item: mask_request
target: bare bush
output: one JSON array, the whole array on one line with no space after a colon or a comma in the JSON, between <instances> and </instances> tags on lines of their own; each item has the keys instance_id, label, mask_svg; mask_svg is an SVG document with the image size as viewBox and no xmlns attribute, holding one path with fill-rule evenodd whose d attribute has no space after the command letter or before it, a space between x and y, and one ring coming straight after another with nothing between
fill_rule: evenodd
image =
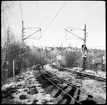
<instances>
[{"instance_id":1,"label":"bare bush","mask_svg":"<svg viewBox=\"0 0 107 105\"><path fill-rule=\"evenodd\" d=\"M65 58L66 65L67 67L71 67L78 66L77 60L77 56L76 52L74 52L70 51L66 53Z\"/></svg>"}]
</instances>

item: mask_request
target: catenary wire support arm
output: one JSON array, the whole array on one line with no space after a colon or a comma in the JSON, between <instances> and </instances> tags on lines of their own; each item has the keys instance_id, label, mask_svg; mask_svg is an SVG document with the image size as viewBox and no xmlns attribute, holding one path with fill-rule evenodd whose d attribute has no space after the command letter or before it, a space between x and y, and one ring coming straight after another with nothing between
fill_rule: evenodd
<instances>
[{"instance_id":1,"label":"catenary wire support arm","mask_svg":"<svg viewBox=\"0 0 107 105\"><path fill-rule=\"evenodd\" d=\"M28 27L23 29L34 29L36 28L41 29L39 27Z\"/></svg>"},{"instance_id":2,"label":"catenary wire support arm","mask_svg":"<svg viewBox=\"0 0 107 105\"><path fill-rule=\"evenodd\" d=\"M38 30L25 38L23 38L23 41L31 36L39 31L41 31L41 29Z\"/></svg>"},{"instance_id":3,"label":"catenary wire support arm","mask_svg":"<svg viewBox=\"0 0 107 105\"><path fill-rule=\"evenodd\" d=\"M82 39L84 42L84 39L75 34L70 31L69 31L66 29L65 28L66 31L72 34L80 39Z\"/></svg>"},{"instance_id":4,"label":"catenary wire support arm","mask_svg":"<svg viewBox=\"0 0 107 105\"><path fill-rule=\"evenodd\" d=\"M23 17L22 8L22 4L20 0L20 9L21 15L22 27L21 39L22 43L22 55L24 50L23 48L24 46L24 39L23 41L24 33L24 24ZM25 56L22 56L22 60L21 69L23 69L24 57Z\"/></svg>"},{"instance_id":5,"label":"catenary wire support arm","mask_svg":"<svg viewBox=\"0 0 107 105\"><path fill-rule=\"evenodd\" d=\"M64 30L70 33L75 36L84 41L84 44L82 46L82 52L83 64L82 65L83 71L86 70L86 60L87 56L86 58L87 53L86 40L86 33L87 35L86 30L86 24L84 25L84 29L81 29L83 32L84 30L84 39L73 33L71 31L75 29L77 29L79 28L75 28L69 27ZM70 28L70 31L66 29ZM80 27L79 29L80 30ZM65 35L65 37L66 37L66 36Z\"/></svg>"}]
</instances>

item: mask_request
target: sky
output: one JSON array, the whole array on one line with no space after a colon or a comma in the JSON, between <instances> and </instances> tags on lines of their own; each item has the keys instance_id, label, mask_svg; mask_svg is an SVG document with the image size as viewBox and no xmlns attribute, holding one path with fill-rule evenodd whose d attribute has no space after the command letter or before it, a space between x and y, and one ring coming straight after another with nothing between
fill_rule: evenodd
<instances>
[{"instance_id":1,"label":"sky","mask_svg":"<svg viewBox=\"0 0 107 105\"><path fill-rule=\"evenodd\" d=\"M103 1L56 1L21 1L22 6L22 10L24 25L25 28L30 27L36 27L32 29L26 29L25 32L25 37L26 37L38 30L40 28L41 28L41 32L39 31L35 34L33 35L29 38L24 41L27 45L32 46L30 45L39 46L66 46L70 45L74 47L81 47L84 41L76 37L72 34L71 34L64 30L66 29L68 30L72 29L68 27L73 27L73 28L72 32L77 35L83 38L84 38L84 33L83 28L84 30L84 24L86 24L86 30L87 34L86 41L87 48L96 48L105 49L106 38L105 37L105 2ZM21 19L22 21L21 15L20 2L18 1L14 1L17 5L12 8L13 17L10 19L10 24L15 34L15 38L18 40L21 40ZM37 37L41 37L39 36L42 35L42 38L40 39ZM64 3L64 5L62 9L61 8Z\"/></svg>"}]
</instances>

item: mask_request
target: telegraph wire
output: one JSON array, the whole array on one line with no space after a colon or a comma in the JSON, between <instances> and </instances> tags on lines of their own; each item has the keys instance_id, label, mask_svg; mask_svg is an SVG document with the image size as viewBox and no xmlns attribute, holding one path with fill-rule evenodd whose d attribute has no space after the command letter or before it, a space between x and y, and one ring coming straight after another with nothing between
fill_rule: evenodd
<instances>
[{"instance_id":1,"label":"telegraph wire","mask_svg":"<svg viewBox=\"0 0 107 105\"><path fill-rule=\"evenodd\" d=\"M102 40L97 40L95 41L87 41L87 43L92 43L97 42Z\"/></svg>"},{"instance_id":2,"label":"telegraph wire","mask_svg":"<svg viewBox=\"0 0 107 105\"><path fill-rule=\"evenodd\" d=\"M38 25L40 27L39 15L38 7L37 3L38 4L36 0L36 7L37 13Z\"/></svg>"},{"instance_id":3,"label":"telegraph wire","mask_svg":"<svg viewBox=\"0 0 107 105\"><path fill-rule=\"evenodd\" d=\"M22 7L21 0L20 2L20 6L21 16L23 22L23 18Z\"/></svg>"},{"instance_id":4,"label":"telegraph wire","mask_svg":"<svg viewBox=\"0 0 107 105\"><path fill-rule=\"evenodd\" d=\"M88 46L91 47L106 47L103 45L101 46Z\"/></svg>"},{"instance_id":5,"label":"telegraph wire","mask_svg":"<svg viewBox=\"0 0 107 105\"><path fill-rule=\"evenodd\" d=\"M48 12L48 13L44 19L45 20L46 20L49 14L52 9L52 7L51 5L50 8ZM52 5L55 3L53 1Z\"/></svg>"},{"instance_id":6,"label":"telegraph wire","mask_svg":"<svg viewBox=\"0 0 107 105\"><path fill-rule=\"evenodd\" d=\"M49 27L55 19L64 6L67 1L65 1L61 7L56 14L48 26L43 33L44 34Z\"/></svg>"}]
</instances>

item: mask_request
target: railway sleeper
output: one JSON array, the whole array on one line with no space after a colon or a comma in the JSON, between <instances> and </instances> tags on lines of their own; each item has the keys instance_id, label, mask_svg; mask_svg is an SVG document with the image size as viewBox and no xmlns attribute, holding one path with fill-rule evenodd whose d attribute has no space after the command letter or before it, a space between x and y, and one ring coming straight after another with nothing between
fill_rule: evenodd
<instances>
[{"instance_id":1,"label":"railway sleeper","mask_svg":"<svg viewBox=\"0 0 107 105\"><path fill-rule=\"evenodd\" d=\"M66 104L69 104L71 100L71 96L70 98L66 93L63 98L60 102L61 105L62 103L62 101L66 99L67 99Z\"/></svg>"},{"instance_id":2,"label":"railway sleeper","mask_svg":"<svg viewBox=\"0 0 107 105\"><path fill-rule=\"evenodd\" d=\"M55 86L53 85L52 85L48 87L45 91L46 94L50 94L52 90L52 88L53 90Z\"/></svg>"},{"instance_id":3,"label":"railway sleeper","mask_svg":"<svg viewBox=\"0 0 107 105\"><path fill-rule=\"evenodd\" d=\"M66 99L60 100L62 101L58 104L67 104L68 99L64 98Z\"/></svg>"},{"instance_id":4,"label":"railway sleeper","mask_svg":"<svg viewBox=\"0 0 107 105\"><path fill-rule=\"evenodd\" d=\"M69 104L69 101L71 103L71 102L73 103L76 102L75 99L71 99L71 97L68 96L66 93L72 93L70 95L72 95L73 97L75 90L77 89L75 87L72 87L72 86L66 86L62 88L66 93L63 92L61 93L61 91L59 91L60 89L58 90L58 89L54 88L54 86L51 86L49 89L47 89L48 90L48 93L51 93L52 96L54 97L54 96L56 96L56 94L59 95L55 101L55 102L57 104L59 103L60 104L60 103L63 103L64 104L65 102ZM59 93L61 93L60 96ZM68 98L66 98L68 96ZM67 100L65 101L65 100ZM57 91L57 92L56 91ZM78 92L78 91L77 91ZM65 96L66 96L66 97ZM72 100L72 101L71 100Z\"/></svg>"},{"instance_id":5,"label":"railway sleeper","mask_svg":"<svg viewBox=\"0 0 107 105\"><path fill-rule=\"evenodd\" d=\"M66 100L67 102L69 97L66 93L62 92L61 93L56 99L56 103L55 101L56 104L65 103L65 101L63 103L62 100L65 100L65 96L66 98L67 96L67 100ZM66 89L63 89L64 91L68 93L70 90L71 92L72 87L70 86L66 87L68 86L64 87ZM59 90L59 92L60 92L60 91ZM57 94L58 94L58 93L57 92Z\"/></svg>"},{"instance_id":6,"label":"railway sleeper","mask_svg":"<svg viewBox=\"0 0 107 105\"><path fill-rule=\"evenodd\" d=\"M62 90L60 88L59 90L55 95L54 97L56 98L57 97L61 94ZM67 86L66 86L62 88L63 90L67 88Z\"/></svg>"},{"instance_id":7,"label":"railway sleeper","mask_svg":"<svg viewBox=\"0 0 107 105\"><path fill-rule=\"evenodd\" d=\"M77 104L77 100L78 101L83 104L86 103L97 104L95 103L100 104L101 104L103 103L99 100L95 98L91 95L91 98L89 98L87 94L84 93L86 92L79 90L81 89L75 88L77 87L71 86L69 85L68 87L66 83L66 86L61 85L56 83L54 84L57 84L58 87L58 84L61 89L62 87L62 90L57 88L57 87L53 85L49 86L48 90L47 88L47 93L50 93L52 97L55 97L56 98L55 103L58 104L58 103L61 104L66 104L64 103L71 104ZM70 95L73 97L75 98L73 98L69 97L67 94L66 93L68 93ZM66 92L65 94L64 92L61 91L64 90ZM47 73L48 77L49 77L49 76ZM55 80L51 81L54 82L54 81ZM68 98L66 97L68 96Z\"/></svg>"},{"instance_id":8,"label":"railway sleeper","mask_svg":"<svg viewBox=\"0 0 107 105\"><path fill-rule=\"evenodd\" d=\"M64 94L62 99L58 101L57 105L58 104L80 104L78 103L77 102L72 96L72 98L70 97L66 94Z\"/></svg>"},{"instance_id":9,"label":"railway sleeper","mask_svg":"<svg viewBox=\"0 0 107 105\"><path fill-rule=\"evenodd\" d=\"M59 89L59 90L54 96L54 98L56 98L60 95L62 91Z\"/></svg>"},{"instance_id":10,"label":"railway sleeper","mask_svg":"<svg viewBox=\"0 0 107 105\"><path fill-rule=\"evenodd\" d=\"M76 88L74 87L72 87L70 91L68 93L69 95L74 96L74 95Z\"/></svg>"},{"instance_id":11,"label":"railway sleeper","mask_svg":"<svg viewBox=\"0 0 107 105\"><path fill-rule=\"evenodd\" d=\"M50 93L53 98L59 91L59 89L55 87L56 88L52 89L51 93Z\"/></svg>"},{"instance_id":12,"label":"railway sleeper","mask_svg":"<svg viewBox=\"0 0 107 105\"><path fill-rule=\"evenodd\" d=\"M62 92L56 99L54 102L54 104L59 104L60 102L63 98L65 94Z\"/></svg>"},{"instance_id":13,"label":"railway sleeper","mask_svg":"<svg viewBox=\"0 0 107 105\"><path fill-rule=\"evenodd\" d=\"M67 93L72 90L72 86L68 86L65 90Z\"/></svg>"},{"instance_id":14,"label":"railway sleeper","mask_svg":"<svg viewBox=\"0 0 107 105\"><path fill-rule=\"evenodd\" d=\"M72 97L69 104L75 104L75 99L73 98Z\"/></svg>"},{"instance_id":15,"label":"railway sleeper","mask_svg":"<svg viewBox=\"0 0 107 105\"><path fill-rule=\"evenodd\" d=\"M63 100L60 100L58 104L80 104L78 103L77 102L72 96L72 98L70 97L66 94L65 94L62 99ZM65 100L66 100L66 101L65 102Z\"/></svg>"},{"instance_id":16,"label":"railway sleeper","mask_svg":"<svg viewBox=\"0 0 107 105\"><path fill-rule=\"evenodd\" d=\"M79 100L80 92L81 90L77 88L76 89L74 93L74 96L73 97L77 100Z\"/></svg>"}]
</instances>

